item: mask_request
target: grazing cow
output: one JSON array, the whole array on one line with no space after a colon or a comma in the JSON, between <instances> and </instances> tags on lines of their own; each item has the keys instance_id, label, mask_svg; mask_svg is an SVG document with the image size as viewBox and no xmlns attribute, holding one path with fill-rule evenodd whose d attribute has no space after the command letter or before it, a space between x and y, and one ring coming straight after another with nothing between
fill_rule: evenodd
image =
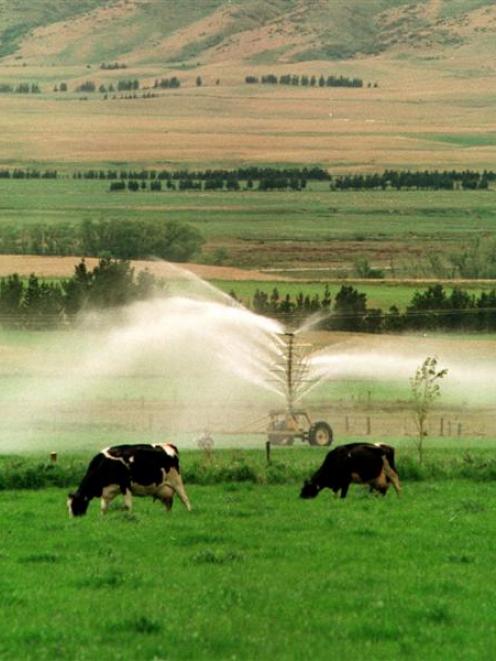
<instances>
[{"instance_id":1,"label":"grazing cow","mask_svg":"<svg viewBox=\"0 0 496 661\"><path fill-rule=\"evenodd\" d=\"M84 477L75 493L69 494L68 507L70 516L80 516L85 514L91 500L97 497L101 498L101 511L105 514L111 501L120 493L124 496L124 504L129 511L132 507L132 495L150 495L162 501L168 512L172 507L174 492L177 494L187 509L192 510L180 475L178 450L173 444L157 444L120 445L107 448L98 453L91 461Z\"/></svg>"},{"instance_id":2,"label":"grazing cow","mask_svg":"<svg viewBox=\"0 0 496 661\"><path fill-rule=\"evenodd\" d=\"M401 487L394 460L394 448L390 445L363 443L352 443L337 447L328 453L321 466L310 479L305 481L300 494L300 498L315 498L323 488L329 488L336 493L340 491L341 498L345 498L350 484L355 483L368 484L371 490L376 490L385 495L391 483L399 496Z\"/></svg>"}]
</instances>

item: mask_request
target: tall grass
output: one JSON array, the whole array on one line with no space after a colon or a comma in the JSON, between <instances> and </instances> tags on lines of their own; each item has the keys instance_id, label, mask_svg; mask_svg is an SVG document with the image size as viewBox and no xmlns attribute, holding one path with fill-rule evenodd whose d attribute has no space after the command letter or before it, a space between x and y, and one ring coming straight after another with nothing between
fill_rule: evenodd
<instances>
[{"instance_id":1,"label":"tall grass","mask_svg":"<svg viewBox=\"0 0 496 661\"><path fill-rule=\"evenodd\" d=\"M273 451L270 463L266 460L265 452L261 450L217 450L210 456L198 451L184 452L182 456L182 472L185 483L190 485L245 484L260 485L299 484L317 469L326 454L328 449L307 448L303 449L277 449ZM413 447L401 449L397 454L397 465L401 480L405 482L438 481L465 479L481 482L496 480L496 453L488 449L425 449L425 462L419 464ZM74 488L81 481L91 457L79 455L60 458L56 465L35 457L25 456L21 457L9 456L0 457L0 490L25 489L37 490L52 487Z\"/></svg>"}]
</instances>

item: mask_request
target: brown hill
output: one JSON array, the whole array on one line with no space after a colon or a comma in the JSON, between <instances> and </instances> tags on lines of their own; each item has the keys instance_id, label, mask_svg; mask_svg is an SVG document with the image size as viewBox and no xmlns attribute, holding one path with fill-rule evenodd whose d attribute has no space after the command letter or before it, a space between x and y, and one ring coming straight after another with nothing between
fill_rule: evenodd
<instances>
[{"instance_id":1,"label":"brown hill","mask_svg":"<svg viewBox=\"0 0 496 661\"><path fill-rule=\"evenodd\" d=\"M75 3L71 0L46 0L34 3L29 0L0 0L3 30L0 34L0 55L6 63L23 61L29 64L95 64L104 61L124 61L129 64L165 63L190 66L231 62L266 65L299 61L342 59L382 53L430 54L434 57L462 49L490 55L494 49L496 26L496 7L493 0L366 0L222 0L183 0L179 3L168 0L86 0Z\"/></svg>"}]
</instances>

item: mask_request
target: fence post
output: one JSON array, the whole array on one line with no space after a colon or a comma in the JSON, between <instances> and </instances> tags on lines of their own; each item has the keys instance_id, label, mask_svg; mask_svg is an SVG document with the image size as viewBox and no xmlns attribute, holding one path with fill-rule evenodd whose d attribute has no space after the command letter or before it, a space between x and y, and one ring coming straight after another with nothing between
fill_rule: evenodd
<instances>
[{"instance_id":1,"label":"fence post","mask_svg":"<svg viewBox=\"0 0 496 661\"><path fill-rule=\"evenodd\" d=\"M371 433L371 422L370 417L367 416L366 421L366 435L370 435Z\"/></svg>"},{"instance_id":2,"label":"fence post","mask_svg":"<svg viewBox=\"0 0 496 661\"><path fill-rule=\"evenodd\" d=\"M444 419L442 416L440 419L440 436L444 436Z\"/></svg>"},{"instance_id":3,"label":"fence post","mask_svg":"<svg viewBox=\"0 0 496 661\"><path fill-rule=\"evenodd\" d=\"M460 437L462 434L462 424L463 423L459 422L457 428L457 435Z\"/></svg>"},{"instance_id":4,"label":"fence post","mask_svg":"<svg viewBox=\"0 0 496 661\"><path fill-rule=\"evenodd\" d=\"M271 443L270 441L266 441L265 445L266 449L266 461L267 465L270 465L271 463Z\"/></svg>"},{"instance_id":5,"label":"fence post","mask_svg":"<svg viewBox=\"0 0 496 661\"><path fill-rule=\"evenodd\" d=\"M349 431L349 417L347 416L345 416L345 432L348 433Z\"/></svg>"}]
</instances>

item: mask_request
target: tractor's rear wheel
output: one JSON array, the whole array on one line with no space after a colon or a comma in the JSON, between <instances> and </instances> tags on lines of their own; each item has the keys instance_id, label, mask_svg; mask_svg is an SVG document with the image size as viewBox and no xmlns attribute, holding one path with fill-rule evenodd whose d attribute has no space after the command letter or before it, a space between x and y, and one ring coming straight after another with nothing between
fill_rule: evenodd
<instances>
[{"instance_id":1,"label":"tractor's rear wheel","mask_svg":"<svg viewBox=\"0 0 496 661\"><path fill-rule=\"evenodd\" d=\"M324 421L319 421L311 425L308 434L308 440L310 445L323 447L331 445L333 438L333 433L331 427Z\"/></svg>"}]
</instances>

